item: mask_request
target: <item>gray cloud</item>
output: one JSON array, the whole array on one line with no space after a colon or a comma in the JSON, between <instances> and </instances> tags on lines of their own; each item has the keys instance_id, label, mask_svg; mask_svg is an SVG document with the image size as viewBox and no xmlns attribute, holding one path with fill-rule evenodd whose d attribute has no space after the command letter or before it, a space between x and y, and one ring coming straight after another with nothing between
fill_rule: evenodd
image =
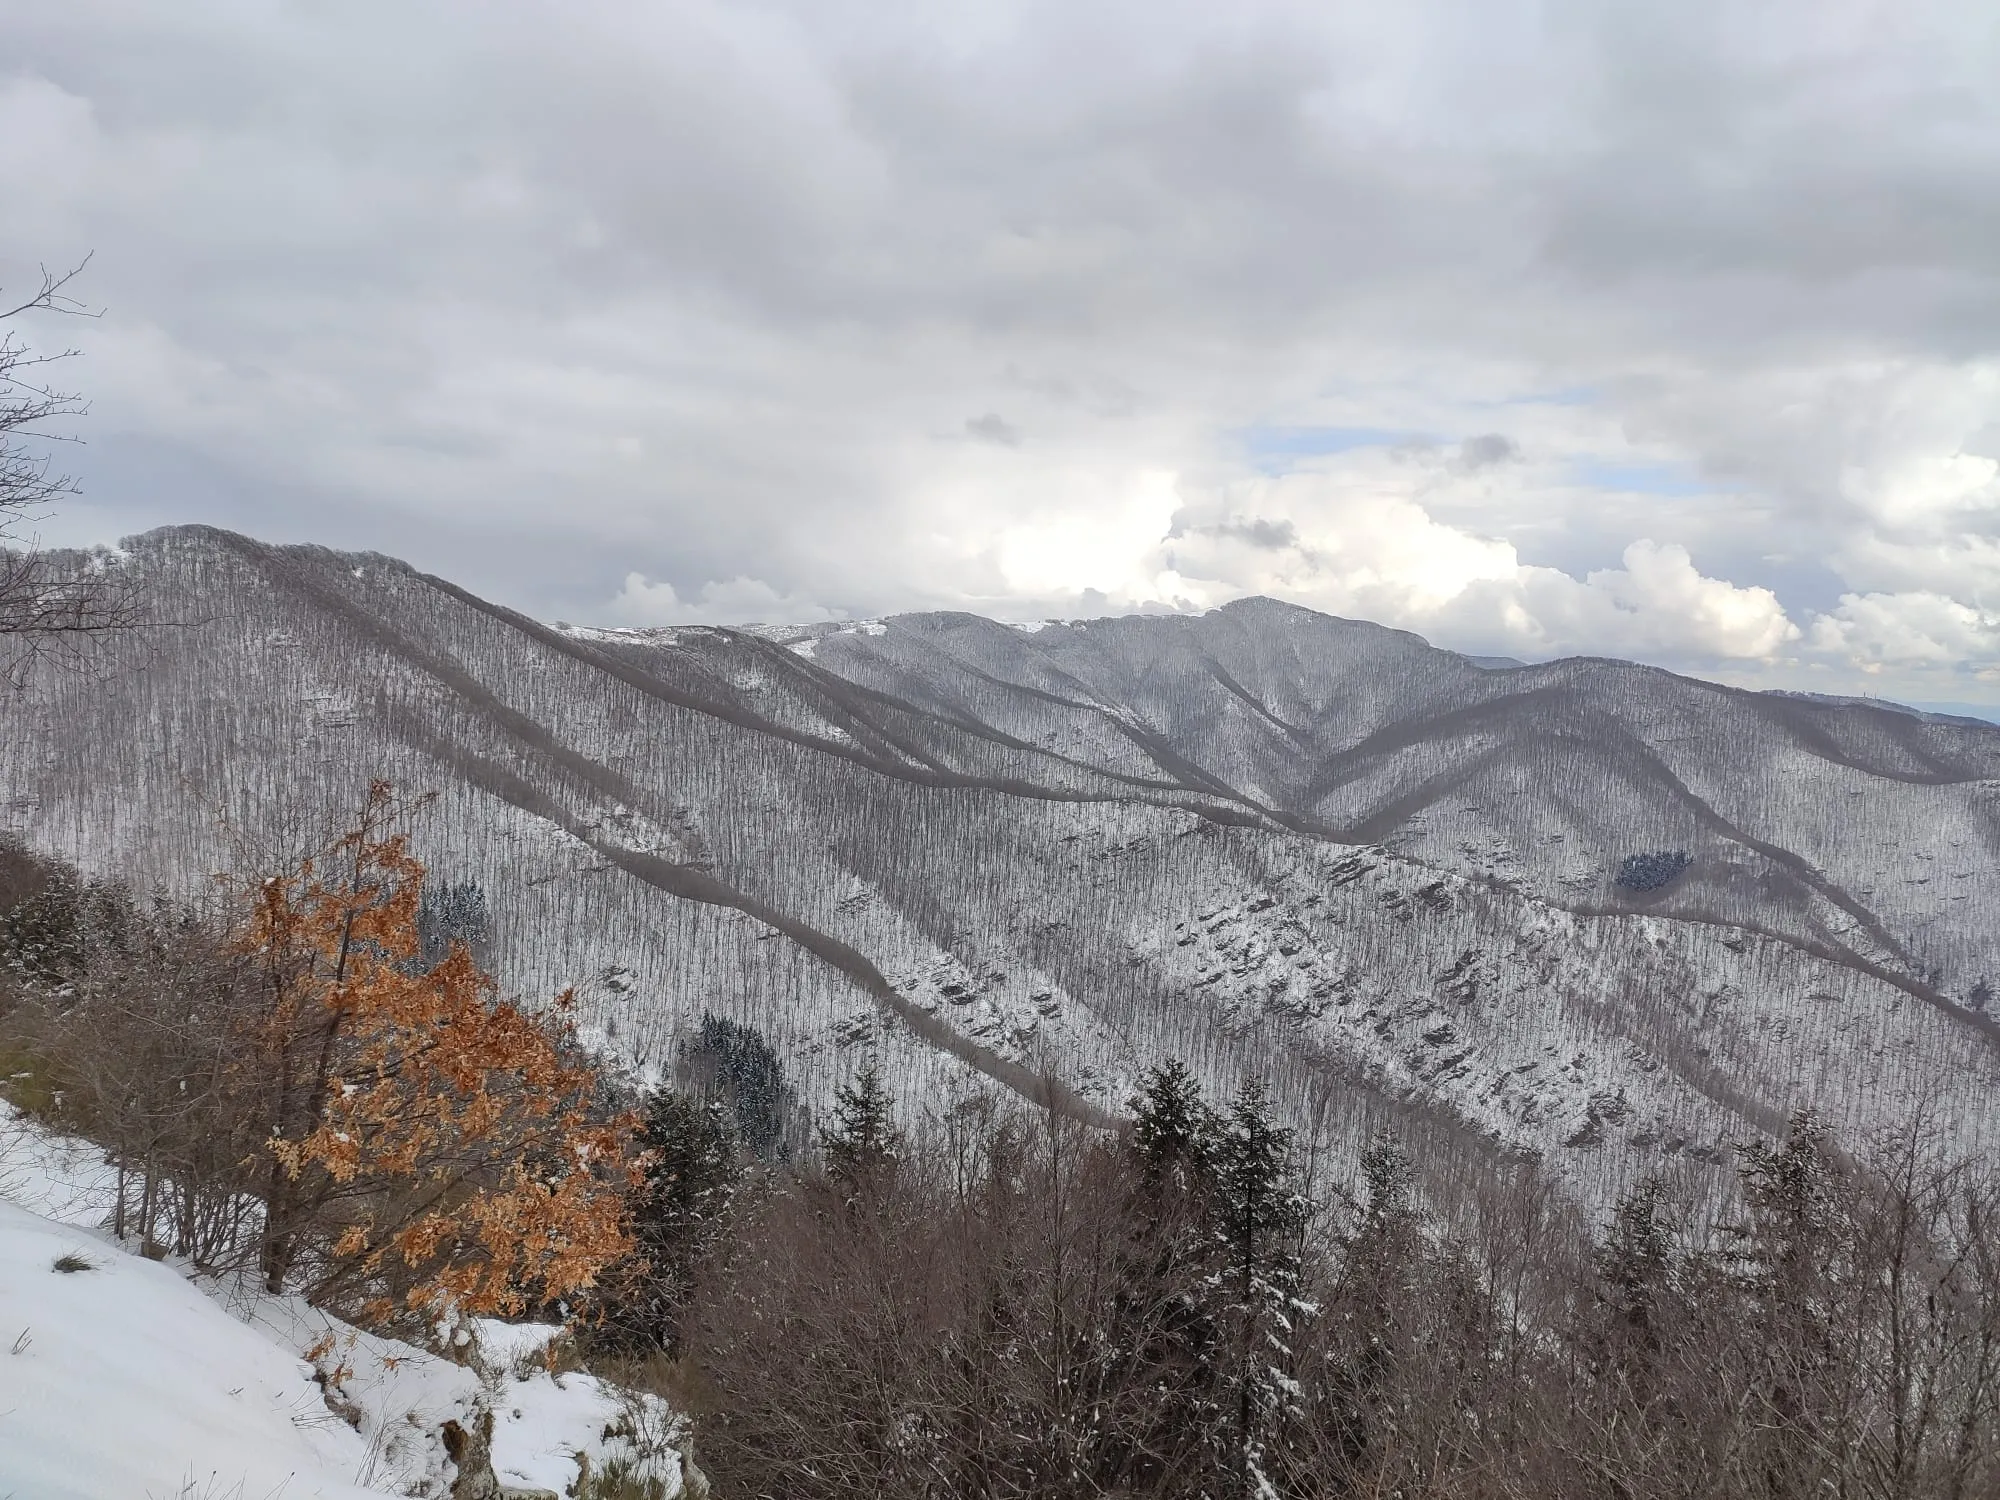
<instances>
[{"instance_id":1,"label":"gray cloud","mask_svg":"<svg viewBox=\"0 0 2000 1500\"><path fill-rule=\"evenodd\" d=\"M396 551L527 609L579 620L630 607L635 573L659 608L801 607L857 615L936 604L1021 614L1204 604L1252 587L1381 616L1475 651L1594 650L1630 614L1629 650L1747 679L1965 700L2000 692L2000 601L1987 596L2000 522L1990 423L2000 400L2000 40L1972 5L1449 5L982 4L912 13L846 0L641 7L500 0L475 9L74 0L10 13L0 96L0 279L95 248L91 290L110 315L87 331L87 500L61 521L79 539L184 518ZM1179 515L1281 529L1195 538L1235 548L1161 547ZM1289 472L1283 510L1252 508L1241 487ZM1246 454L1245 431L1328 436Z\"/></svg>"},{"instance_id":2,"label":"gray cloud","mask_svg":"<svg viewBox=\"0 0 2000 1500\"><path fill-rule=\"evenodd\" d=\"M996 414L988 413L978 417L967 419L965 426L968 433L978 440L1006 447L1019 447L1023 436L1020 430Z\"/></svg>"},{"instance_id":3,"label":"gray cloud","mask_svg":"<svg viewBox=\"0 0 2000 1500\"><path fill-rule=\"evenodd\" d=\"M1295 547L1299 537L1294 523L1288 520L1274 521L1254 517L1246 521L1232 521L1201 529L1212 535L1234 538L1257 548L1276 551Z\"/></svg>"},{"instance_id":4,"label":"gray cloud","mask_svg":"<svg viewBox=\"0 0 2000 1500\"><path fill-rule=\"evenodd\" d=\"M1458 463L1467 470L1475 470L1504 463L1517 457L1519 453L1518 445L1502 434L1487 433L1465 439L1459 444Z\"/></svg>"}]
</instances>

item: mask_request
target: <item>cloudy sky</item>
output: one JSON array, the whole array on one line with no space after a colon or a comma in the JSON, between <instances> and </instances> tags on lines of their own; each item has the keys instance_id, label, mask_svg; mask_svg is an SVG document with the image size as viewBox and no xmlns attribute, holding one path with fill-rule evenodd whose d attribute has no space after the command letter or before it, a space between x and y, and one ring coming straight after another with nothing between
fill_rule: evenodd
<instances>
[{"instance_id":1,"label":"cloudy sky","mask_svg":"<svg viewBox=\"0 0 2000 1500\"><path fill-rule=\"evenodd\" d=\"M25 332L82 346L84 498L44 528L48 541L100 541L179 520L396 554L540 616L618 623L821 619L950 606L1013 618L1205 607L1254 592L1406 627L1458 649L1515 655L1623 654L1741 683L2000 705L2000 9L1987 0L1633 0L1431 3L893 0L374 3L370 0L0 0L0 284L95 252L83 288L104 318Z\"/></svg>"}]
</instances>

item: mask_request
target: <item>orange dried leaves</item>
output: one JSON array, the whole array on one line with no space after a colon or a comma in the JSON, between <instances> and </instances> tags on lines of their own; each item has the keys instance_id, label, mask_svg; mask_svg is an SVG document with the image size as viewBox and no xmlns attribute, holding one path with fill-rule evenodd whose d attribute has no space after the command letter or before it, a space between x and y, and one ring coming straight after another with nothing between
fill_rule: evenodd
<instances>
[{"instance_id":1,"label":"orange dried leaves","mask_svg":"<svg viewBox=\"0 0 2000 1500\"><path fill-rule=\"evenodd\" d=\"M386 783L375 784L357 826L322 856L252 890L239 944L259 961L271 986L266 1024L280 1034L272 1053L303 1069L309 1104L296 1129L273 1140L271 1148L292 1180L317 1173L343 1218L324 1251L352 1284L406 1284L399 1301L416 1310L448 1305L463 1313L515 1313L531 1298L558 1299L591 1286L600 1269L630 1252L625 1199L633 1184L633 1118L602 1119L591 1110L597 1079L569 1044L570 995L541 1017L495 999L494 983L460 943L428 971L421 968L418 914L424 868L391 827L400 809Z\"/></svg>"}]
</instances>

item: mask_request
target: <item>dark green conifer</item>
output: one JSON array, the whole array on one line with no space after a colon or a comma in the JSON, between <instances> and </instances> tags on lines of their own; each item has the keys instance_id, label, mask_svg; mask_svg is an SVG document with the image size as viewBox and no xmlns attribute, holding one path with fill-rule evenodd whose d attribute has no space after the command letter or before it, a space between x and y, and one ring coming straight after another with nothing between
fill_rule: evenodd
<instances>
[{"instance_id":1,"label":"dark green conifer","mask_svg":"<svg viewBox=\"0 0 2000 1500\"><path fill-rule=\"evenodd\" d=\"M1301 1299L1303 1235L1309 1206L1291 1183L1292 1132L1277 1126L1270 1101L1261 1084L1247 1079L1230 1105L1214 1143L1215 1227L1224 1262L1222 1322L1233 1335L1225 1342L1233 1357L1223 1409L1234 1488L1239 1495L1275 1493L1265 1460L1269 1446L1295 1410L1292 1370L1295 1324L1313 1311Z\"/></svg>"},{"instance_id":2,"label":"dark green conifer","mask_svg":"<svg viewBox=\"0 0 2000 1500\"><path fill-rule=\"evenodd\" d=\"M675 1352L701 1261L716 1239L742 1174L721 1107L663 1087L648 1097L640 1139L648 1157L645 1180L631 1211L636 1254L620 1273L610 1278L601 1335L605 1342L630 1352Z\"/></svg>"},{"instance_id":3,"label":"dark green conifer","mask_svg":"<svg viewBox=\"0 0 2000 1500\"><path fill-rule=\"evenodd\" d=\"M770 1162L789 1155L792 1122L798 1106L793 1092L784 1079L783 1064L765 1037L756 1028L706 1013L686 1058L700 1091L726 1101L732 1111L737 1139L751 1155Z\"/></svg>"},{"instance_id":4,"label":"dark green conifer","mask_svg":"<svg viewBox=\"0 0 2000 1500\"><path fill-rule=\"evenodd\" d=\"M852 1084L837 1088L833 1128L820 1130L820 1140L830 1178L857 1185L894 1166L902 1144L876 1059L864 1063Z\"/></svg>"},{"instance_id":5,"label":"dark green conifer","mask_svg":"<svg viewBox=\"0 0 2000 1500\"><path fill-rule=\"evenodd\" d=\"M1169 1180L1186 1189L1212 1174L1217 1122L1190 1070L1178 1060L1171 1060L1148 1071L1141 1080L1131 1140L1149 1184L1156 1186Z\"/></svg>"},{"instance_id":6,"label":"dark green conifer","mask_svg":"<svg viewBox=\"0 0 2000 1500\"><path fill-rule=\"evenodd\" d=\"M1598 1249L1595 1258L1600 1284L1599 1295L1615 1336L1650 1346L1654 1340L1656 1315L1669 1287L1674 1230L1662 1211L1662 1180L1649 1175L1618 1200L1606 1239Z\"/></svg>"}]
</instances>

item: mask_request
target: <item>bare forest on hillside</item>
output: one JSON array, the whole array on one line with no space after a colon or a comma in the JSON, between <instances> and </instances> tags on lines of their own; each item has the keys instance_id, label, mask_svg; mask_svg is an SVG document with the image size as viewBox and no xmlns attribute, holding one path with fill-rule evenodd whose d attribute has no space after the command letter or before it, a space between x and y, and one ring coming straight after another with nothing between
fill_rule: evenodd
<instances>
[{"instance_id":1,"label":"bare forest on hillside","mask_svg":"<svg viewBox=\"0 0 2000 1500\"><path fill-rule=\"evenodd\" d=\"M907 1106L929 1109L995 1084L1090 1122L1115 1118L1145 1068L1181 1057L1215 1093L1257 1075L1301 1137L1351 1151L1384 1126L1422 1140L1435 1172L1467 1179L1527 1159L1600 1209L1647 1173L1684 1164L1721 1183L1735 1140L1776 1137L1795 1107L1813 1106L1847 1139L1894 1125L1922 1101L1962 1150L1993 1140L2000 1073L1989 978L2000 966L1988 912L2000 895L2000 731L1960 721L1744 693L1611 661L1490 670L1401 634L1254 599L1202 616L1005 626L961 615L785 630L592 631L540 625L393 562L182 528L72 566L109 571L157 617L198 623L152 634L144 670L37 675L0 716L7 821L30 842L140 891L187 896L215 870L286 867L376 775L438 796L412 823L439 883L483 893L483 955L510 994L550 996L573 984L580 1034L633 1067L671 1073L711 1015L766 1037L810 1110L873 1053Z\"/></svg>"},{"instance_id":2,"label":"bare forest on hillside","mask_svg":"<svg viewBox=\"0 0 2000 1500\"><path fill-rule=\"evenodd\" d=\"M1742 1155L1732 1201L1709 1217L1672 1177L1646 1177L1598 1223L1583 1223L1531 1168L1496 1173L1448 1208L1428 1192L1423 1165L1386 1133L1354 1159L1309 1161L1255 1084L1212 1102L1172 1063L1146 1077L1131 1130L1115 1138L1056 1116L964 1111L904 1134L868 1074L843 1093L818 1166L803 1172L748 1169L701 1179L710 1223L694 1235L681 1312L662 1341L673 1391L696 1406L701 1452L721 1491L746 1496L1559 1497L1975 1497L2000 1484L2000 1187L1989 1164L1952 1159L1919 1123L1846 1149L1808 1112Z\"/></svg>"},{"instance_id":3,"label":"bare forest on hillside","mask_svg":"<svg viewBox=\"0 0 2000 1500\"><path fill-rule=\"evenodd\" d=\"M114 1234L214 1272L237 1268L372 1325L430 1338L441 1310L524 1312L569 1323L574 1361L685 1410L715 1494L751 1497L1530 1497L1976 1497L2000 1480L2000 1178L1927 1117L1845 1139L1809 1110L1734 1148L1724 1177L1689 1160L1643 1175L1604 1212L1583 1211L1533 1159L1494 1160L1471 1172L1410 1114L1348 1152L1283 1124L1287 1110L1254 1079L1218 1096L1176 1061L1146 1071L1116 1127L1028 1104L999 1084L912 1112L868 1051L812 1122L768 1040L742 1024L706 1015L667 1079L650 1085L595 1066L561 1023L510 1006L476 970L480 900L428 878L392 825L419 810L378 787L351 833L294 871L224 889L211 907L148 901L13 845L0 850L0 1094L44 1124L95 1141L120 1173Z\"/></svg>"}]
</instances>

